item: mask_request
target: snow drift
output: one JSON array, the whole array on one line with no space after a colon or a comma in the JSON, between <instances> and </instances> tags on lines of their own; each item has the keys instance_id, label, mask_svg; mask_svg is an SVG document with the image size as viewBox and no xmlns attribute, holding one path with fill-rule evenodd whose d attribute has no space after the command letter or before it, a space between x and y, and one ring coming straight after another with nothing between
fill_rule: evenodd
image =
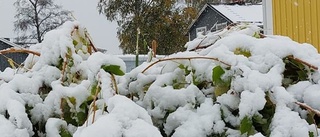
<instances>
[{"instance_id":1,"label":"snow drift","mask_svg":"<svg viewBox=\"0 0 320 137\"><path fill-rule=\"evenodd\" d=\"M117 57L93 51L92 43L88 37L84 27L77 22L68 22L59 28L48 33L43 42L28 49L41 53L40 57L30 54L25 63L24 68L14 69L7 68L4 72L0 72L0 128L0 134L12 137L36 136L61 137L70 136L81 137L92 136L141 137L158 136L187 137L228 136L290 136L294 137L309 136L318 136L317 116L320 105L319 101L320 77L318 68L320 64L320 56L317 51L312 45L297 43L286 37L280 36L265 36L260 34L260 28L253 25L243 24L228 27L222 31L208 34L186 43L187 51L176 53L161 59L154 58L151 62L146 62L125 75L125 63Z\"/></svg>"}]
</instances>

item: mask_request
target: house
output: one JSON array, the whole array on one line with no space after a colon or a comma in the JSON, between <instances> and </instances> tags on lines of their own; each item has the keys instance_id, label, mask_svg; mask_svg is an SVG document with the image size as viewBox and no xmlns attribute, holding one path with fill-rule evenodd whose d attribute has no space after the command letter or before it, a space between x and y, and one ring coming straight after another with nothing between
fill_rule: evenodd
<instances>
[{"instance_id":1,"label":"house","mask_svg":"<svg viewBox=\"0 0 320 137\"><path fill-rule=\"evenodd\" d=\"M130 54L127 54L123 55L115 55L124 61L126 65L126 72L129 72L135 68L137 67L135 65L136 61L136 55ZM148 57L149 59L148 55L144 54L142 54L138 56L139 61L138 64L139 65L140 65L145 62L148 61ZM165 58L165 55L156 55L158 56L154 58L160 59Z\"/></svg>"},{"instance_id":2,"label":"house","mask_svg":"<svg viewBox=\"0 0 320 137\"><path fill-rule=\"evenodd\" d=\"M312 44L317 49L319 53L320 49L320 0L263 0L264 18L266 21L264 27L266 30L266 34L272 35L281 35L289 37L295 41L302 43L308 43Z\"/></svg>"},{"instance_id":3,"label":"house","mask_svg":"<svg viewBox=\"0 0 320 137\"><path fill-rule=\"evenodd\" d=\"M11 67L11 65L10 65L8 60L12 59L12 60L18 64L19 64L23 63L28 55L29 54L23 53L8 53L6 54L0 54L0 71L4 71L6 67ZM0 51L3 50L14 47L15 48L23 48L18 45L9 41L9 39L4 38L0 38Z\"/></svg>"},{"instance_id":4,"label":"house","mask_svg":"<svg viewBox=\"0 0 320 137\"><path fill-rule=\"evenodd\" d=\"M254 5L250 4L246 4L240 1L239 3L235 3L229 4L218 5L207 3L202 9L199 13L197 18L191 23L188 29L188 33L189 41L193 40L194 39L200 34L205 34L208 32L212 32L220 30L226 27L230 24L235 23L245 22L246 23L254 23L262 27L263 25L263 9L261 4Z\"/></svg>"}]
</instances>

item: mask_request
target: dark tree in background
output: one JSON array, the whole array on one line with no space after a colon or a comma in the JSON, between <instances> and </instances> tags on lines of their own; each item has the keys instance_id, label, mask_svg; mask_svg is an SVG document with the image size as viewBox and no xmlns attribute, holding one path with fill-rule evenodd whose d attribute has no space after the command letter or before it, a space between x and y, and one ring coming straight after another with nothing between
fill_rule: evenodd
<instances>
[{"instance_id":1,"label":"dark tree in background","mask_svg":"<svg viewBox=\"0 0 320 137\"><path fill-rule=\"evenodd\" d=\"M187 40L187 37L184 35L189 24L196 16L197 12L194 8L186 7L185 4L181 4L178 0L100 0L98 5L100 13L105 14L108 20L113 21L117 21L120 28L117 33L120 41L120 46L125 54L130 53L134 53L136 44L137 29L138 27L141 31L139 42L139 53L147 53L148 49L146 47L147 45L150 46L152 41L156 40L158 44L157 54L170 54L175 52L184 50L184 44Z\"/></svg>"},{"instance_id":2,"label":"dark tree in background","mask_svg":"<svg viewBox=\"0 0 320 137\"><path fill-rule=\"evenodd\" d=\"M99 12L103 14L111 21L117 21L119 28L117 34L120 43L120 47L123 51L124 54L130 54L135 53L136 47L137 28L141 30L139 41L139 53L145 54L149 51L145 46L150 46L153 40L157 41L158 45L157 54L168 55L180 51L184 51L184 45L188 40L187 36L185 36L188 27L195 18L197 17L198 13L206 3L223 3L223 0L100 0L98 4Z\"/></svg>"},{"instance_id":3,"label":"dark tree in background","mask_svg":"<svg viewBox=\"0 0 320 137\"><path fill-rule=\"evenodd\" d=\"M16 12L14 25L15 27L14 31L18 34L18 37L16 38L17 42L24 43L28 43L32 42L33 43L37 42L40 43L43 39L44 34L49 31L56 28L68 20L72 20L69 14L70 12L62 9L62 7L56 4L54 4L53 0L18 0L14 3L15 9L16 7Z\"/></svg>"}]
</instances>

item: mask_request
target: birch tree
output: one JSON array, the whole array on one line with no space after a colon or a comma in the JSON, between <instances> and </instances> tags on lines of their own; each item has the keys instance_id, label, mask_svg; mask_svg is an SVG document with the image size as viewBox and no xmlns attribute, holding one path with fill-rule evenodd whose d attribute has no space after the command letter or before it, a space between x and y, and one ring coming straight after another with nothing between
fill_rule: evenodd
<instances>
[{"instance_id":1,"label":"birch tree","mask_svg":"<svg viewBox=\"0 0 320 137\"><path fill-rule=\"evenodd\" d=\"M17 42L28 43L33 42L38 43L42 42L44 34L49 31L53 29L54 29L62 24L66 21L71 19L69 15L70 12L66 10L63 10L61 6L54 3L53 0L17 0L14 4L15 8L16 8L16 12L14 24L15 28L14 30L17 34L18 35L17 40Z\"/></svg>"}]
</instances>

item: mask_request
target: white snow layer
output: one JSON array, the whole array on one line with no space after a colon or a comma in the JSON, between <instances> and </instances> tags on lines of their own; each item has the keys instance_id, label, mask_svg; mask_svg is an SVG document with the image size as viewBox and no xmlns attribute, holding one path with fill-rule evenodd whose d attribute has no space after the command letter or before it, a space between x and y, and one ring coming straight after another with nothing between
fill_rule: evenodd
<instances>
[{"instance_id":1,"label":"white snow layer","mask_svg":"<svg viewBox=\"0 0 320 137\"><path fill-rule=\"evenodd\" d=\"M109 113L102 116L94 123L88 126L84 125L78 129L74 136L75 137L86 137L90 136L99 137L103 137L107 136L114 137L119 137L123 136L128 137L161 137L161 135L157 128L153 126L151 119L146 110L142 108L129 99L123 96L117 95L109 99L108 106L108 111Z\"/></svg>"},{"instance_id":2,"label":"white snow layer","mask_svg":"<svg viewBox=\"0 0 320 137\"><path fill-rule=\"evenodd\" d=\"M308 76L309 80L301 81L288 87L282 85L285 66L282 59L288 56L292 56L315 66L320 67L320 56L315 48L308 44L299 44L286 37L278 36L267 36L263 38L255 38L260 29L253 25L238 25L217 33L212 33L189 42L186 45L187 51L170 55L166 58L182 58L205 57L200 59L179 59L171 61L163 61L150 66L154 62L144 63L123 76L114 76L100 68L104 65L117 65L122 72L126 70L124 62L117 57L100 53L89 53L88 46L81 42L85 36L85 29L77 22L67 22L60 28L47 33L43 42L29 48L41 53L40 57L29 56L24 63L27 70L19 70L7 69L0 73L0 136L17 137L27 137L36 134L51 137L60 136L61 128L78 137L98 136L127 137L155 137L164 135L176 137L201 137L218 135L235 136L244 136L239 130L241 120L245 117L261 116L260 112L270 101L276 107L274 116L270 125L270 136L308 136L312 131L316 136L316 130L314 126L307 123L304 117L306 112L300 109L295 103L297 101L305 103L315 109L320 110L319 94L319 70L313 70L312 75ZM83 125L73 125L60 118L63 116L62 100L65 99L70 108L69 112L83 112L81 105L91 98L97 99L88 104L88 117ZM221 78L225 80L231 78L230 90L220 96L215 96L214 92L215 88L212 77L212 69L220 65L226 72ZM34 132L35 123L45 126L45 133L38 133ZM240 49L251 53L249 57L234 52ZM252 137L260 137L265 135L253 130ZM70 62L61 66L61 62ZM201 83L207 86L200 87ZM238 112L235 116L234 112Z\"/></svg>"}]
</instances>

